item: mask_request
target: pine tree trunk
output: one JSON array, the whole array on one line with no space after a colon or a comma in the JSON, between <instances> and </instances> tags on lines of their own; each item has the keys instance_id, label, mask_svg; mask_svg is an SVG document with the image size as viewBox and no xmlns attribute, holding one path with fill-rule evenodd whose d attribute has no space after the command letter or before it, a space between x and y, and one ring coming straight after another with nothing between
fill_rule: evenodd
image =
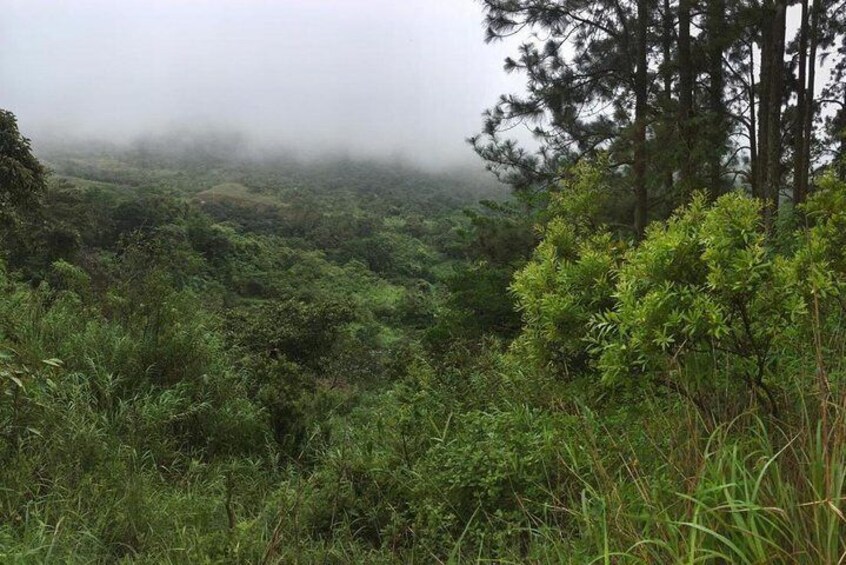
<instances>
[{"instance_id":1,"label":"pine tree trunk","mask_svg":"<svg viewBox=\"0 0 846 565\"><path fill-rule=\"evenodd\" d=\"M773 19L772 40L770 55L770 85L767 118L767 167L765 193L767 200L767 219L769 226L773 223L778 206L781 176L781 164L782 150L781 143L782 103L784 91L784 83L783 76L786 23L786 0L780 0L776 5Z\"/></svg>"},{"instance_id":2,"label":"pine tree trunk","mask_svg":"<svg viewBox=\"0 0 846 565\"><path fill-rule=\"evenodd\" d=\"M673 71L672 56L673 15L670 4L670 0L663 0L663 28L662 33L663 55L663 62L664 100L666 120L665 128L668 141L672 142L675 135L673 123L675 121L670 109L672 105L672 87ZM664 194L668 194L672 191L674 180L674 168L673 159L665 159L665 168L663 182Z\"/></svg>"},{"instance_id":3,"label":"pine tree trunk","mask_svg":"<svg viewBox=\"0 0 846 565\"><path fill-rule=\"evenodd\" d=\"M637 55L635 85L635 98L634 167L635 216L634 221L636 233L642 235L646 227L648 208L648 200L646 176L646 131L648 84L647 63L648 0L638 0L637 29Z\"/></svg>"},{"instance_id":4,"label":"pine tree trunk","mask_svg":"<svg viewBox=\"0 0 846 565\"><path fill-rule=\"evenodd\" d=\"M768 160L770 156L768 148L769 136L768 131L769 123L770 93L771 89L772 41L773 23L774 15L771 10L765 7L762 11L761 28L761 63L759 85L759 102L758 157L756 171L756 184L753 188L753 195L759 198L767 198L766 190L768 185L767 176L769 171Z\"/></svg>"},{"instance_id":5,"label":"pine tree trunk","mask_svg":"<svg viewBox=\"0 0 846 565\"><path fill-rule=\"evenodd\" d=\"M801 204L805 198L804 180L805 176L805 167L804 163L805 153L805 139L806 87L807 78L806 74L808 51L808 0L801 0L801 18L800 22L798 54L798 80L796 114L793 131L794 135L794 167L793 179L794 183L793 194L793 200L795 205Z\"/></svg>"},{"instance_id":6,"label":"pine tree trunk","mask_svg":"<svg viewBox=\"0 0 846 565\"><path fill-rule=\"evenodd\" d=\"M843 90L843 107L841 111L843 117L841 122L842 126L841 134L841 157L839 167L839 173L841 180L846 181L846 87Z\"/></svg>"},{"instance_id":7,"label":"pine tree trunk","mask_svg":"<svg viewBox=\"0 0 846 565\"><path fill-rule=\"evenodd\" d=\"M808 79L805 96L805 108L803 114L804 121L803 142L803 160L802 177L803 197L807 196L810 186L811 152L812 131L815 111L815 106L814 102L817 52L819 40L819 23L822 0L815 0L810 8L811 22L809 45L808 67L807 71Z\"/></svg>"},{"instance_id":8,"label":"pine tree trunk","mask_svg":"<svg viewBox=\"0 0 846 565\"><path fill-rule=\"evenodd\" d=\"M757 118L755 92L756 83L755 80L755 70L753 42L748 42L749 54L749 83L748 90L749 112L749 122L750 162L750 183L753 195L757 196L758 184L759 155L758 151L757 134Z\"/></svg>"},{"instance_id":9,"label":"pine tree trunk","mask_svg":"<svg viewBox=\"0 0 846 565\"><path fill-rule=\"evenodd\" d=\"M725 131L724 82L722 36L724 32L725 22L724 23L725 5L724 0L710 0L708 7L708 59L710 80L709 85L709 124L708 171L709 193L713 199L722 194L722 157L727 135Z\"/></svg>"},{"instance_id":10,"label":"pine tree trunk","mask_svg":"<svg viewBox=\"0 0 846 565\"><path fill-rule=\"evenodd\" d=\"M693 116L693 91L694 73L692 56L690 31L691 23L691 0L679 0L678 12L679 28L678 46L679 50L679 123L681 142L681 182L685 190L689 190L693 181L692 144L691 120Z\"/></svg>"},{"instance_id":11,"label":"pine tree trunk","mask_svg":"<svg viewBox=\"0 0 846 565\"><path fill-rule=\"evenodd\" d=\"M846 87L843 90L843 97L841 113L842 117L841 124L841 142L840 146L841 148L840 152L841 158L838 166L840 178L846 182Z\"/></svg>"}]
</instances>

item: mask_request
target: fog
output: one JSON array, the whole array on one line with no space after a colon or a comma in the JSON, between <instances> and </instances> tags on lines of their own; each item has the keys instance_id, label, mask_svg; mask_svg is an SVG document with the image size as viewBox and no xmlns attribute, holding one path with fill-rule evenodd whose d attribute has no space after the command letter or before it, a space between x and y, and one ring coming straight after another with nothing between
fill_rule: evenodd
<instances>
[{"instance_id":1,"label":"fog","mask_svg":"<svg viewBox=\"0 0 846 565\"><path fill-rule=\"evenodd\" d=\"M469 0L0 0L0 106L16 113L23 131L39 146L56 139L73 140L95 139L124 143L141 136L171 135L175 132L234 131L253 148L298 154L339 153L354 157L390 157L429 166L454 166L477 161L465 138L481 130L481 112L495 102L499 94L521 90L519 77L510 77L502 71L502 61L514 44L484 44L481 6Z\"/></svg>"}]
</instances>

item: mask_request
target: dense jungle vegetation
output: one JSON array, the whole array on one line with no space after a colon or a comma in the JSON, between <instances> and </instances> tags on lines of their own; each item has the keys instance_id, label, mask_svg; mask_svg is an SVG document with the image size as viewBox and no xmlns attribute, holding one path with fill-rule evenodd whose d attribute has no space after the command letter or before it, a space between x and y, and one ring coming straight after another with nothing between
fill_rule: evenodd
<instances>
[{"instance_id":1,"label":"dense jungle vegetation","mask_svg":"<svg viewBox=\"0 0 846 565\"><path fill-rule=\"evenodd\" d=\"M796 40L785 36L787 2L484 0L491 41L525 27L540 31L507 66L529 77L527 98L503 97L472 145L510 190L486 176L424 172L400 163L251 157L226 138L153 138L125 146L47 147L36 157L10 111L0 111L0 553L2 562L295 563L491 562L502 563L842 563L846 557L846 27L843 1L802 0ZM504 132L526 119L536 124L537 152L522 148ZM816 95L813 75L825 53L831 82Z\"/></svg>"}]
</instances>

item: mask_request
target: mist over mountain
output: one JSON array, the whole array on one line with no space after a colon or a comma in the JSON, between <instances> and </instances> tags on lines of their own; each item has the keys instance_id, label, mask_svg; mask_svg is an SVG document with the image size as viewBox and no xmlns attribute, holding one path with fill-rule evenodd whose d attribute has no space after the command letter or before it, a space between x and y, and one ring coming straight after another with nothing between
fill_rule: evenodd
<instances>
[{"instance_id":1,"label":"mist over mountain","mask_svg":"<svg viewBox=\"0 0 846 565\"><path fill-rule=\"evenodd\" d=\"M0 22L0 101L13 110L36 146L62 139L76 143L93 139L122 143L172 132L214 132L220 130L241 132L253 150L311 155L321 153L359 157L391 157L439 167L468 162L476 158L464 140L481 129L480 111L517 84L500 70L509 47L484 44L478 4L451 0L369 1L365 10L359 3L341 0L209 2L150 0L69 2L6 0Z\"/></svg>"}]
</instances>

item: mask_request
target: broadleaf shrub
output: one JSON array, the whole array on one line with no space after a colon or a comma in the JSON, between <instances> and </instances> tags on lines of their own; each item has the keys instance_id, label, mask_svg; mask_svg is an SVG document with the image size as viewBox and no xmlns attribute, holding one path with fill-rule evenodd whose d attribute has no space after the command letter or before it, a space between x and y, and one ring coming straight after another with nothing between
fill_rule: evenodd
<instances>
[{"instance_id":1,"label":"broadleaf shrub","mask_svg":"<svg viewBox=\"0 0 846 565\"><path fill-rule=\"evenodd\" d=\"M598 167L583 165L574 170L573 179L562 186L562 190L553 196L549 211L549 221L541 229L542 240L535 250L531 261L515 275L512 286L523 321L523 333L514 346L537 365L551 367L565 374L575 374L585 369L588 363L587 340L593 316L611 308L617 268L626 245L598 222L598 215L605 192Z\"/></svg>"},{"instance_id":2,"label":"broadleaf shrub","mask_svg":"<svg viewBox=\"0 0 846 565\"><path fill-rule=\"evenodd\" d=\"M640 244L628 253L619 272L614 308L595 317L594 326L596 364L606 382L619 383L631 375L657 376L672 388L686 391L704 384L716 386L719 379L738 381L753 391L772 395L766 381L772 375L777 352L789 344L799 318L806 314L806 306L799 292L789 258L776 255L768 246L759 201L731 192L709 206L701 194L664 224L653 224ZM719 359L726 355L732 358L731 370L718 370ZM697 375L709 383L679 382L683 375ZM685 371L685 367L697 367L697 371Z\"/></svg>"},{"instance_id":3,"label":"broadleaf shrub","mask_svg":"<svg viewBox=\"0 0 846 565\"><path fill-rule=\"evenodd\" d=\"M593 373L606 385L617 387L661 386L704 406L707 395L720 390L740 400L752 397L777 412L779 391L784 383L779 376L779 360L786 351L801 357L796 345L811 334L813 300L818 300L816 316L845 311L840 291L846 281L846 240L846 199L843 184L829 175L803 209L811 226L785 235L766 230L760 202L738 192L728 193L711 203L700 193L666 221L652 223L642 240L630 246L602 225L596 226L582 193L577 197L564 191L555 197L551 217L542 230L543 238L530 262L516 274L512 287L525 324L513 350L560 375ZM601 178L587 170L576 182L601 182ZM785 239L796 242L786 249L780 245Z\"/></svg>"}]
</instances>

